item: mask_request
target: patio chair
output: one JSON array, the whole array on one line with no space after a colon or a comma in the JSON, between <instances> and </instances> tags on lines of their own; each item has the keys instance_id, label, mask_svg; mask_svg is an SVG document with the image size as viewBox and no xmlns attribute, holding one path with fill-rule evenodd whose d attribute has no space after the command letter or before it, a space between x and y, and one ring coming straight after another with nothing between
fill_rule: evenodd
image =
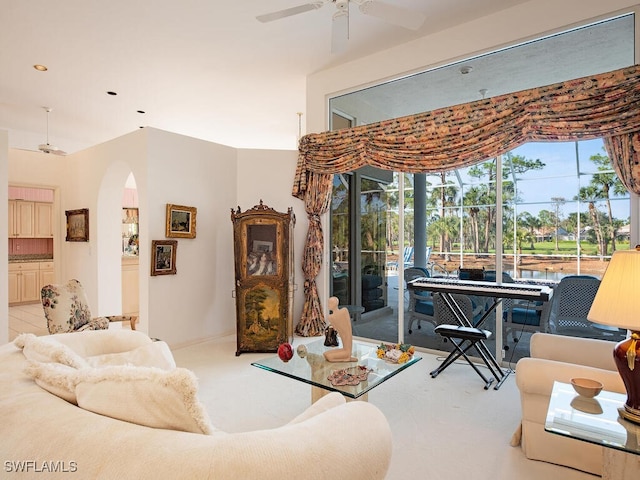
<instances>
[{"instance_id":1,"label":"patio chair","mask_svg":"<svg viewBox=\"0 0 640 480\"><path fill-rule=\"evenodd\" d=\"M414 247L404 247L403 252L403 264L405 268L413 266L411 261L414 251ZM394 261L392 262L387 262L387 270L397 271L398 267L399 261Z\"/></svg>"},{"instance_id":2,"label":"patio chair","mask_svg":"<svg viewBox=\"0 0 640 480\"><path fill-rule=\"evenodd\" d=\"M411 267L413 264L412 259L414 251L414 247L405 247L403 251L403 263L405 268Z\"/></svg>"},{"instance_id":3,"label":"patio chair","mask_svg":"<svg viewBox=\"0 0 640 480\"><path fill-rule=\"evenodd\" d=\"M596 277L585 275L571 275L561 279L553 294L549 316L549 329L551 333L589 338L596 338L609 337L614 340L623 338L625 332L619 329L593 323L586 319L601 281Z\"/></svg>"},{"instance_id":4,"label":"patio chair","mask_svg":"<svg viewBox=\"0 0 640 480\"><path fill-rule=\"evenodd\" d=\"M408 333L411 334L413 325L417 320L417 328L421 330L421 321L424 320L429 322L436 326L437 324L435 317L433 301L433 295L429 292L409 290L408 328ZM404 279L406 283L418 278L430 276L426 268L418 267L411 267L404 270Z\"/></svg>"},{"instance_id":5,"label":"patio chair","mask_svg":"<svg viewBox=\"0 0 640 480\"><path fill-rule=\"evenodd\" d=\"M85 330L92 330L109 329L109 322L129 322L132 330L134 331L138 316L112 316L92 318L85 292L79 280L71 279L66 284L48 285L44 286L41 291L41 298L45 316L47 320L47 327L50 334L77 332Z\"/></svg>"}]
</instances>

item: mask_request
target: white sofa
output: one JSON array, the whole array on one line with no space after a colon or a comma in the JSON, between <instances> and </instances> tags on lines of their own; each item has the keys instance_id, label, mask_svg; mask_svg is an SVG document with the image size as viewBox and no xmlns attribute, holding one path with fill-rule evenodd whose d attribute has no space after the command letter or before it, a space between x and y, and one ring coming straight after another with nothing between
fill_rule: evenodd
<instances>
[{"instance_id":1,"label":"white sofa","mask_svg":"<svg viewBox=\"0 0 640 480\"><path fill-rule=\"evenodd\" d=\"M383 414L374 406L365 402L347 402L337 392L327 395L285 425L276 429L230 434L213 429L207 434L144 426L95 413L79 406L83 402L91 409L115 407L116 412L141 416L152 422L158 420L149 415L159 394L154 392L150 399L131 386L137 381L170 375L180 371L171 365L173 358L165 359L168 365L145 367L122 365L140 358L131 353L150 349L162 353L144 333L126 330L102 330L23 338L24 352L12 343L0 346L0 456L2 463L0 478L61 478L66 475L87 479L271 479L294 478L317 479L383 479L390 463L392 449L390 428ZM208 419L195 400L188 413L196 417L195 428L200 428ZM76 405L45 390L39 384L53 391L77 388L72 394ZM128 372L110 383L101 383L108 369ZM137 378L136 369L151 372L147 378ZM44 382L43 371L56 373ZM91 399L96 400L96 393L99 407L90 407ZM193 374L187 371L184 377L188 380ZM127 381L127 375L138 380ZM126 398L133 392L134 398Z\"/></svg>"},{"instance_id":2,"label":"white sofa","mask_svg":"<svg viewBox=\"0 0 640 480\"><path fill-rule=\"evenodd\" d=\"M602 447L553 434L545 431L544 426L554 381L569 383L572 377L584 377L594 379L603 383L605 390L621 393L627 393L614 363L613 354L615 343L603 340L589 339L542 333L536 333L532 335L530 346L530 358L522 358L516 365L516 381L521 397L522 421L512 440L512 446L520 445L527 458L562 465L598 475L602 475L603 459Z\"/></svg>"}]
</instances>

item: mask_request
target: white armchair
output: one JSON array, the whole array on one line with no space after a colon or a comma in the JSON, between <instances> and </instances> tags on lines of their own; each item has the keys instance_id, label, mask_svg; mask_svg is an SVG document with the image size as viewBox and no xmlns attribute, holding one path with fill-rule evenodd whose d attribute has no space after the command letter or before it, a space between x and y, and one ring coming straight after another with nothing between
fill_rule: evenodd
<instances>
[{"instance_id":1,"label":"white armchair","mask_svg":"<svg viewBox=\"0 0 640 480\"><path fill-rule=\"evenodd\" d=\"M605 390L621 393L626 392L613 360L614 343L609 341L565 336L542 333L533 333L530 345L531 357L521 359L516 365L516 383L520 391L522 415L521 424L513 436L512 446L520 445L527 458L570 467L598 475L602 475L602 447L553 434L545 431L544 426L554 381L569 383L571 378L582 377L594 379L603 383Z\"/></svg>"}]
</instances>

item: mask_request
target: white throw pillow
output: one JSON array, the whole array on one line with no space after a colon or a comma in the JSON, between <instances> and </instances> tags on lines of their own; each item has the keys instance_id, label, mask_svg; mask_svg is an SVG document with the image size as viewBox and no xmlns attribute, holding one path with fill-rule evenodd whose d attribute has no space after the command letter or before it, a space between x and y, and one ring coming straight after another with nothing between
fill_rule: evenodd
<instances>
[{"instance_id":1,"label":"white throw pillow","mask_svg":"<svg viewBox=\"0 0 640 480\"><path fill-rule=\"evenodd\" d=\"M55 362L75 368L85 368L89 365L86 360L67 346L59 342L55 339L55 335L39 337L28 333L17 336L13 344L22 349L24 356L29 360L39 362Z\"/></svg>"},{"instance_id":2,"label":"white throw pillow","mask_svg":"<svg viewBox=\"0 0 640 480\"><path fill-rule=\"evenodd\" d=\"M126 352L114 353L91 356L86 358L87 363L93 367L100 367L118 365L127 365L153 367L168 370L176 368L176 364L170 349L166 342L161 341L157 341Z\"/></svg>"},{"instance_id":3,"label":"white throw pillow","mask_svg":"<svg viewBox=\"0 0 640 480\"><path fill-rule=\"evenodd\" d=\"M141 425L152 427L198 433L210 434L213 430L207 413L197 397L197 379L191 371L181 368L176 368L168 371L156 368L124 366L108 366L103 368L91 369L83 369L83 374L75 389L78 407L103 415Z\"/></svg>"}]
</instances>

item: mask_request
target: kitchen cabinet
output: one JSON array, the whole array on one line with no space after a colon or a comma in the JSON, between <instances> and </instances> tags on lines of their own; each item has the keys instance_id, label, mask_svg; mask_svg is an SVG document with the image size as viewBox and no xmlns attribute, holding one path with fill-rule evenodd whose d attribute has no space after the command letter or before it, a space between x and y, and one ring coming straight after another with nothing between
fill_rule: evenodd
<instances>
[{"instance_id":1,"label":"kitchen cabinet","mask_svg":"<svg viewBox=\"0 0 640 480\"><path fill-rule=\"evenodd\" d=\"M8 209L8 232L10 238L53 238L53 204L49 203L18 200L9 200Z\"/></svg>"},{"instance_id":2,"label":"kitchen cabinet","mask_svg":"<svg viewBox=\"0 0 640 480\"><path fill-rule=\"evenodd\" d=\"M53 204L50 203L34 202L34 236L37 238L53 238Z\"/></svg>"},{"instance_id":3,"label":"kitchen cabinet","mask_svg":"<svg viewBox=\"0 0 640 480\"><path fill-rule=\"evenodd\" d=\"M34 208L35 202L16 200L9 200L9 236L14 237L31 238L35 236L34 230L35 212Z\"/></svg>"},{"instance_id":4,"label":"kitchen cabinet","mask_svg":"<svg viewBox=\"0 0 640 480\"><path fill-rule=\"evenodd\" d=\"M53 284L57 283L55 281L54 262L40 262L39 279L39 291L46 285Z\"/></svg>"},{"instance_id":5,"label":"kitchen cabinet","mask_svg":"<svg viewBox=\"0 0 640 480\"><path fill-rule=\"evenodd\" d=\"M10 294L9 303L32 303L40 300L40 295L39 262L27 262L23 263L9 263L9 290Z\"/></svg>"},{"instance_id":6,"label":"kitchen cabinet","mask_svg":"<svg viewBox=\"0 0 640 480\"><path fill-rule=\"evenodd\" d=\"M48 284L55 283L54 262L19 262L17 263L9 263L8 269L9 287L9 304L32 303L40 302L40 293L43 286Z\"/></svg>"}]
</instances>

